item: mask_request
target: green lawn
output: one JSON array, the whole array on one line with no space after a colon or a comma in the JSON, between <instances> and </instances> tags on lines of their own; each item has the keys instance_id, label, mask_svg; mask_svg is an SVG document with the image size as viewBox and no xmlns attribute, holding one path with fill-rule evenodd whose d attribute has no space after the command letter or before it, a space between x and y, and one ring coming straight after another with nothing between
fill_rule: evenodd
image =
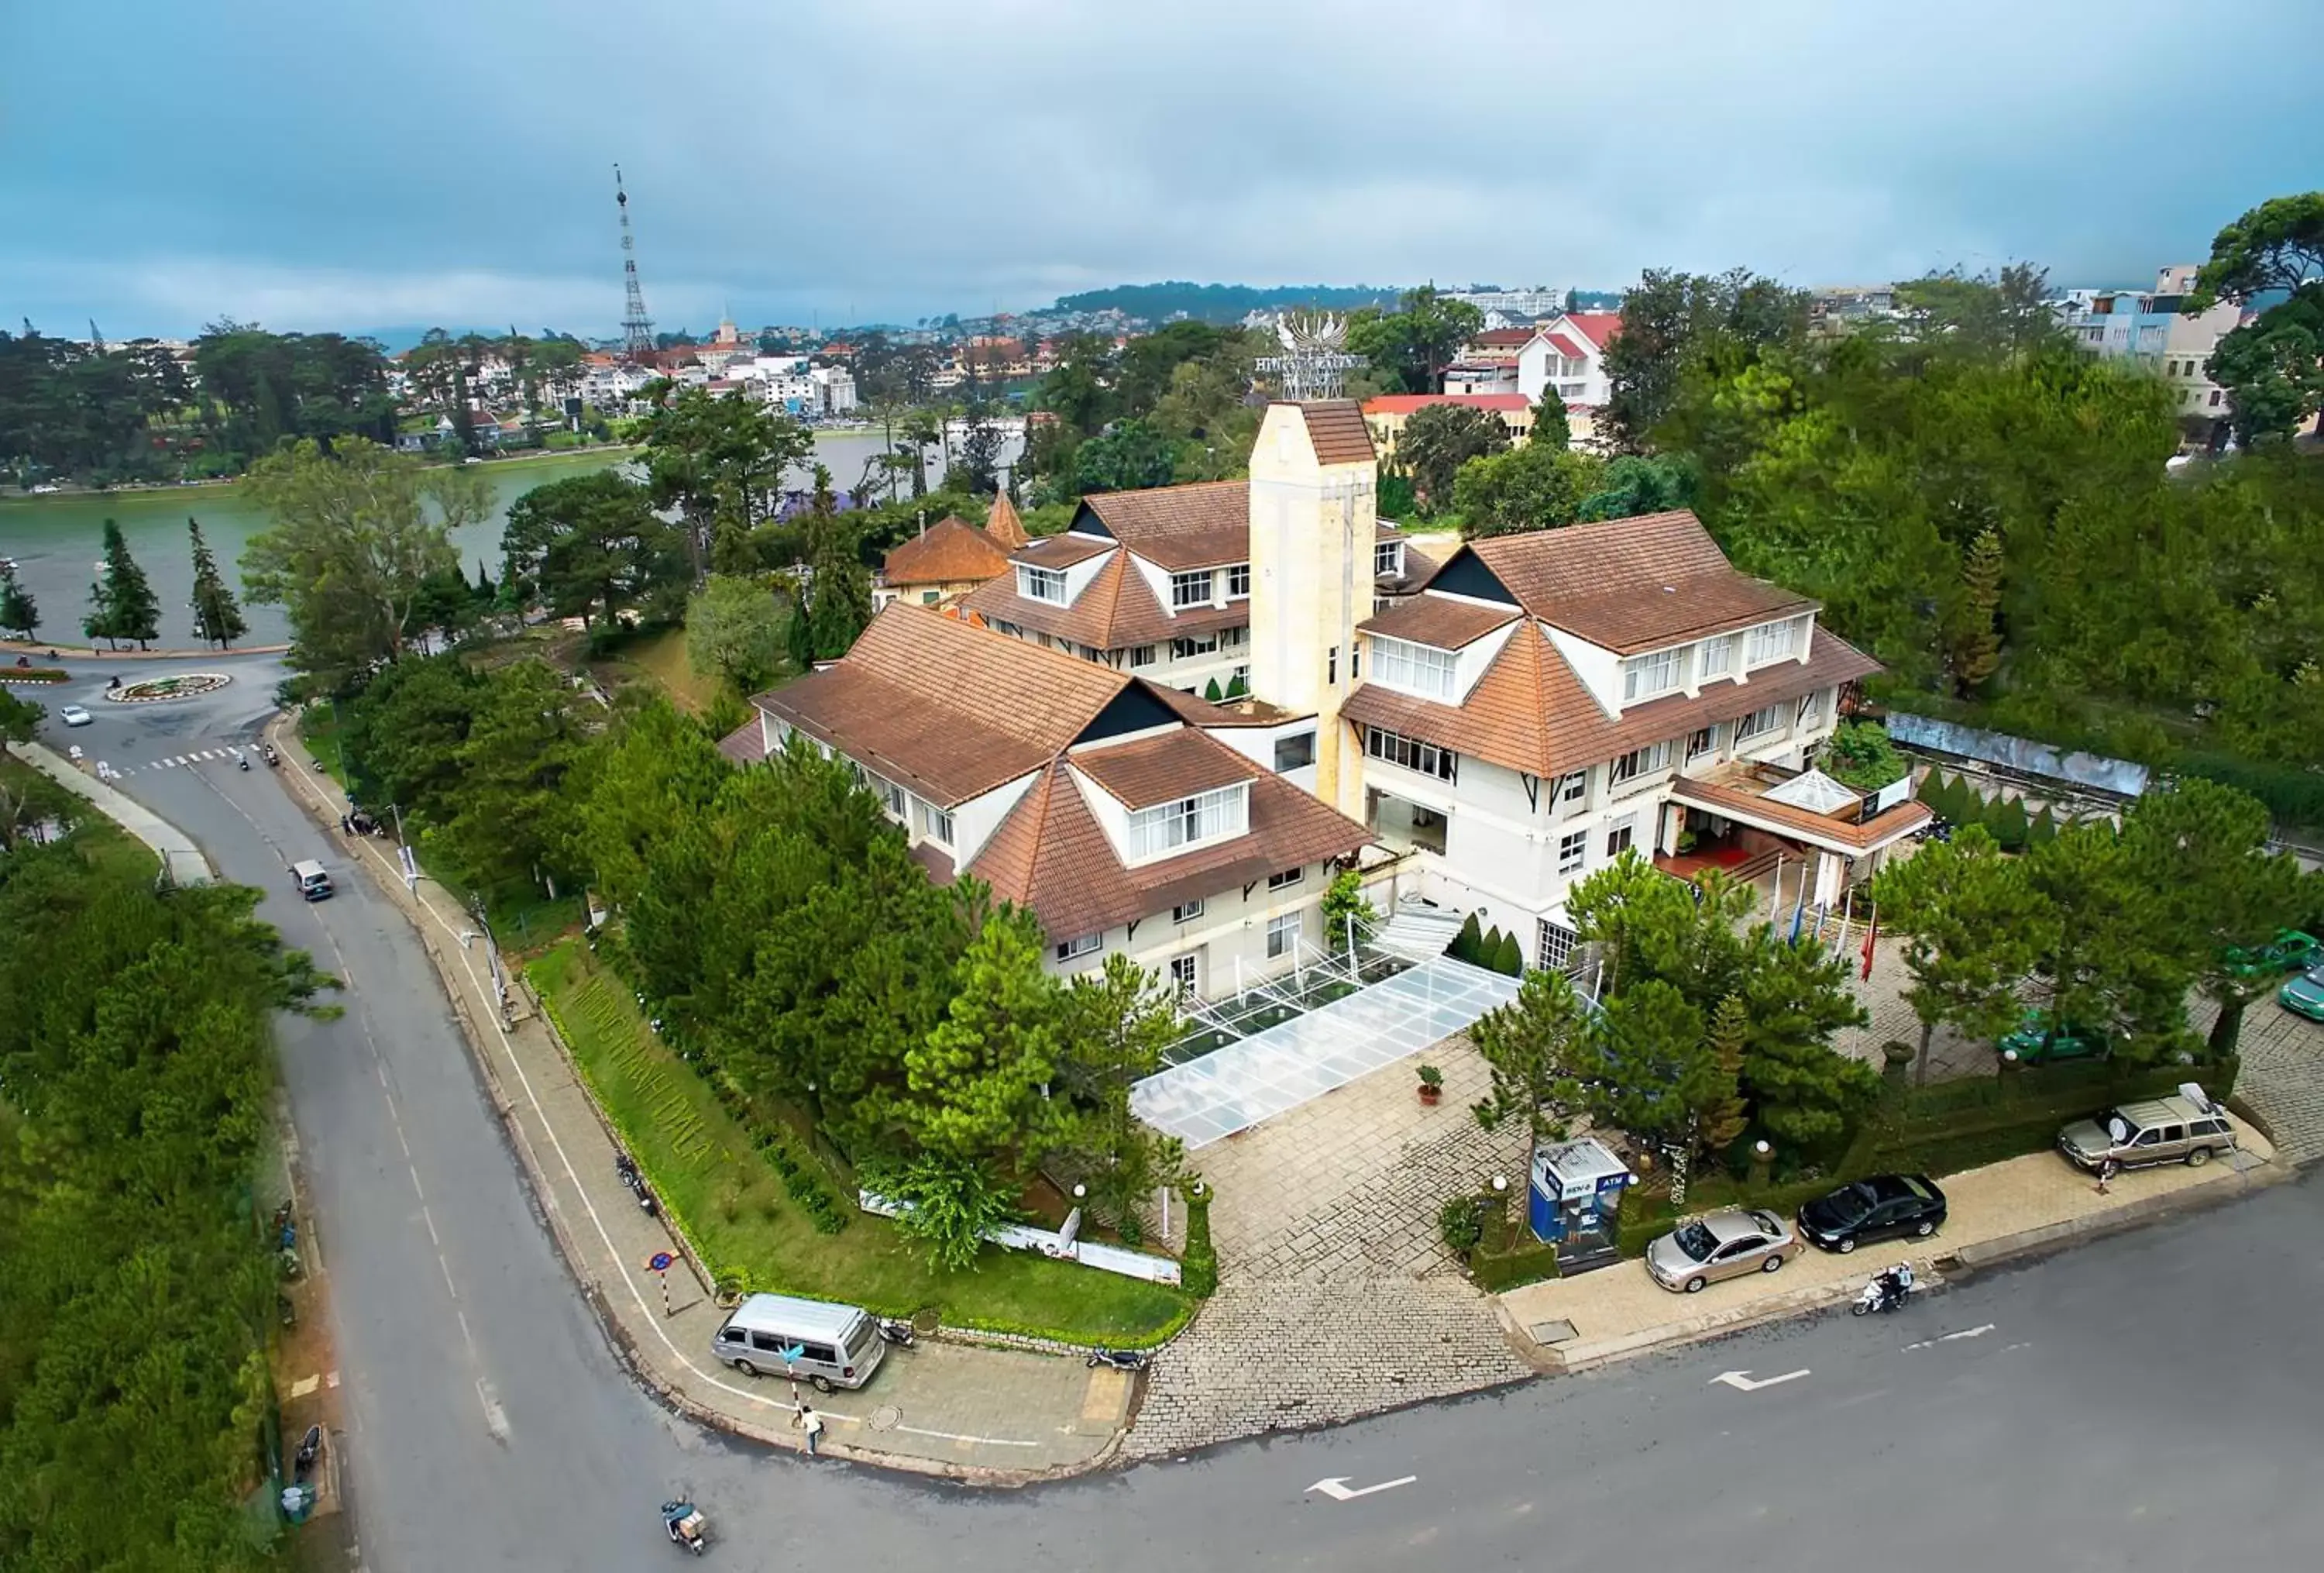
<instances>
[{"instance_id":1,"label":"green lawn","mask_svg":"<svg viewBox=\"0 0 2324 1573\"><path fill-rule=\"evenodd\" d=\"M645 1028L626 988L577 941L566 941L530 964L527 974L552 1013L588 1082L663 1203L696 1243L713 1273L738 1272L748 1288L838 1300L898 1317L935 1309L945 1323L1117 1346L1152 1344L1184 1325L1192 1301L1177 1290L1020 1253L987 1247L973 1272L942 1275L926 1266L886 1220L853 1210L852 1186L829 1177L830 1187L847 1205L848 1225L836 1235L818 1235L757 1150L694 1070Z\"/></svg>"},{"instance_id":2,"label":"green lawn","mask_svg":"<svg viewBox=\"0 0 2324 1573\"><path fill-rule=\"evenodd\" d=\"M699 715L710 705L719 691L718 680L696 674L688 658L683 628L670 628L628 643L603 664L627 669L659 686L682 712Z\"/></svg>"},{"instance_id":3,"label":"green lawn","mask_svg":"<svg viewBox=\"0 0 2324 1573\"><path fill-rule=\"evenodd\" d=\"M116 868L151 881L160 874L160 861L147 847L81 800L65 797L79 818L71 843L85 861L95 866ZM20 790L23 778L46 780L27 763L0 752L0 779L7 779L13 790ZM60 793L61 788L50 788Z\"/></svg>"}]
</instances>

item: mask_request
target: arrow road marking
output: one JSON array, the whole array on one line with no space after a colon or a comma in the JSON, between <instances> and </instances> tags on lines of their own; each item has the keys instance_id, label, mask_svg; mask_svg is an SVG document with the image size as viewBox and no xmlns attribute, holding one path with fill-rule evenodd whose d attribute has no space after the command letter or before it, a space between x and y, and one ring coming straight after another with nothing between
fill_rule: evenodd
<instances>
[{"instance_id":1,"label":"arrow road marking","mask_svg":"<svg viewBox=\"0 0 2324 1573\"><path fill-rule=\"evenodd\" d=\"M1934 1339L1924 1340L1904 1346L1904 1352L1926 1348L1939 1343L1978 1337L1996 1330L1996 1324L1985 1324L1975 1328L1942 1335Z\"/></svg>"},{"instance_id":2,"label":"arrow road marking","mask_svg":"<svg viewBox=\"0 0 2324 1573\"><path fill-rule=\"evenodd\" d=\"M1740 1392L1750 1393L1810 1375L1809 1369L1803 1368L1777 1376L1756 1381L1750 1379L1748 1371L1729 1371L1711 1379L1710 1384L1726 1384Z\"/></svg>"},{"instance_id":3,"label":"arrow road marking","mask_svg":"<svg viewBox=\"0 0 2324 1573\"><path fill-rule=\"evenodd\" d=\"M1359 1489L1350 1489L1345 1477L1333 1477L1319 1481L1306 1489L1311 1492L1320 1492L1342 1503L1416 1482L1417 1476L1406 1476Z\"/></svg>"}]
</instances>

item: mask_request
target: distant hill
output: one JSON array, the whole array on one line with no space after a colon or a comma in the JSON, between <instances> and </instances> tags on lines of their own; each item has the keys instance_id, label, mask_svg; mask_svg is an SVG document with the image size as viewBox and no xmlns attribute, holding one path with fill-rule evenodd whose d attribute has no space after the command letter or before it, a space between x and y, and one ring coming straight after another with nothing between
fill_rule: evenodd
<instances>
[{"instance_id":1,"label":"distant hill","mask_svg":"<svg viewBox=\"0 0 2324 1573\"><path fill-rule=\"evenodd\" d=\"M1402 291L1391 287L1307 285L1271 287L1167 282L1147 284L1125 285L1060 297L1055 305L1057 310L1094 312L1113 310L1151 322L1162 322L1182 314L1198 320L1218 323L1234 323L1254 310L1272 310L1305 306L1343 311L1365 305L1393 305Z\"/></svg>"}]
</instances>

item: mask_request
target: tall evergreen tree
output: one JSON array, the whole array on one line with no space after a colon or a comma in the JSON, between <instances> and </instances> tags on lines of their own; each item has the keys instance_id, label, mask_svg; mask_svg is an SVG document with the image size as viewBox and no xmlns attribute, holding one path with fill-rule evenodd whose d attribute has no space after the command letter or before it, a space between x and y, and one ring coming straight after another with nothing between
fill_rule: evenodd
<instances>
[{"instance_id":1,"label":"tall evergreen tree","mask_svg":"<svg viewBox=\"0 0 2324 1573\"><path fill-rule=\"evenodd\" d=\"M39 622L37 606L33 597L21 587L13 560L0 560L0 632L11 633L28 642L35 637Z\"/></svg>"},{"instance_id":2,"label":"tall evergreen tree","mask_svg":"<svg viewBox=\"0 0 2324 1573\"><path fill-rule=\"evenodd\" d=\"M196 635L205 643L216 643L222 650L247 633L247 624L240 611L237 598L225 582L197 521L189 517L189 527L193 569L192 607Z\"/></svg>"},{"instance_id":3,"label":"tall evergreen tree","mask_svg":"<svg viewBox=\"0 0 2324 1573\"><path fill-rule=\"evenodd\" d=\"M104 638L116 647L122 640L134 640L142 651L159 633L160 604L143 572L131 557L117 523L108 518L104 524L104 565L102 580L91 586L91 609L82 626L90 639Z\"/></svg>"}]
</instances>

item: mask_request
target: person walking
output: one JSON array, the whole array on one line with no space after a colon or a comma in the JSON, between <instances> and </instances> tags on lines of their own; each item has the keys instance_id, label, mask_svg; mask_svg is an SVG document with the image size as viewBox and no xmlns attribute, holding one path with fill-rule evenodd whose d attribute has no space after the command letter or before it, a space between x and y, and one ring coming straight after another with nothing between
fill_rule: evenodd
<instances>
[{"instance_id":1,"label":"person walking","mask_svg":"<svg viewBox=\"0 0 2324 1573\"><path fill-rule=\"evenodd\" d=\"M824 1418L809 1404L802 1402L797 1415L797 1422L805 1432L807 1449L811 1457L817 1455L819 1439L825 1425Z\"/></svg>"},{"instance_id":2,"label":"person walking","mask_svg":"<svg viewBox=\"0 0 2324 1573\"><path fill-rule=\"evenodd\" d=\"M2103 1196L2110 1194L2110 1182L2118 1171L2118 1165L2111 1157L2102 1161L2098 1171L2096 1188L2097 1193Z\"/></svg>"}]
</instances>

